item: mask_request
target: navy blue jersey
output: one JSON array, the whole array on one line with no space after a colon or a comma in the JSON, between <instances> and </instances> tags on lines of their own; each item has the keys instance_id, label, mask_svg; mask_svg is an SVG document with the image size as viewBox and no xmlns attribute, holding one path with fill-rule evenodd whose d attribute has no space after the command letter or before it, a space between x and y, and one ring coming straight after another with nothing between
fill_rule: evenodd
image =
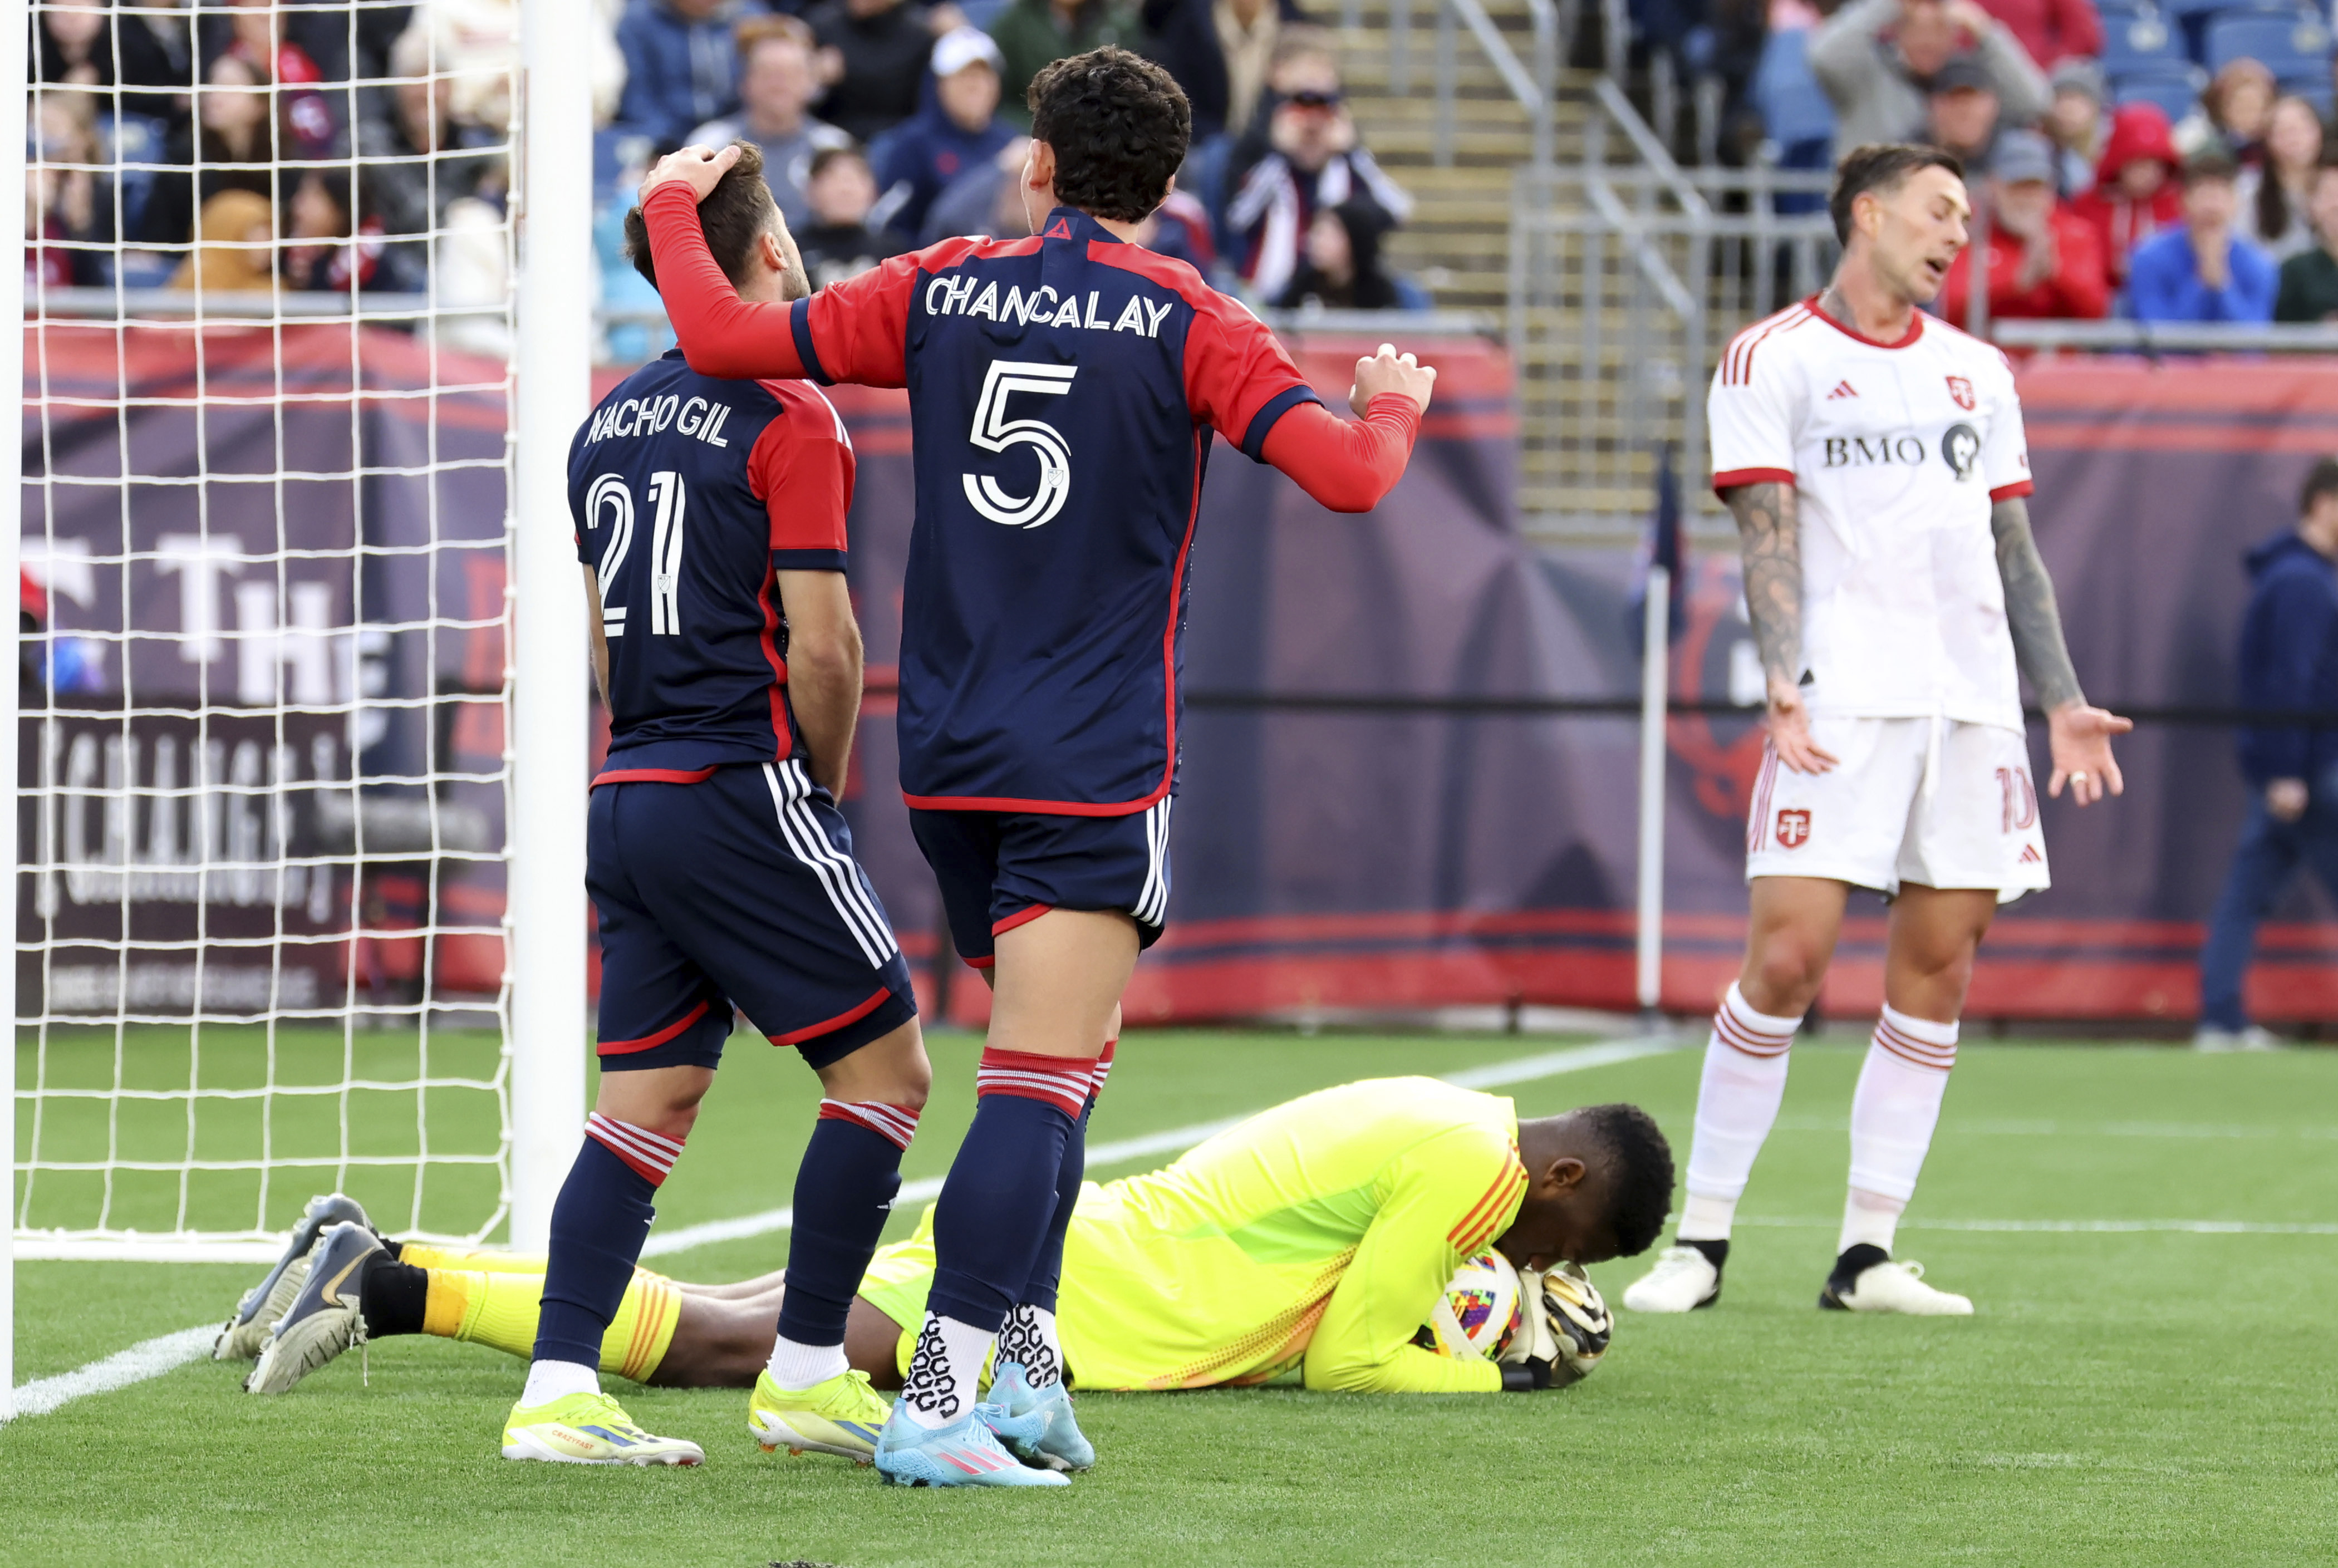
<instances>
[{"instance_id":1,"label":"navy blue jersey","mask_svg":"<svg viewBox=\"0 0 2338 1568\"><path fill-rule=\"evenodd\" d=\"M602 401L573 441L567 478L580 562L595 569L610 655L611 744L601 780L699 777L718 765L784 760L801 743L786 695L785 623L773 577L775 570L843 570L855 460L843 425L818 389L801 383L719 380L692 372L677 350L632 374Z\"/></svg>"},{"instance_id":2,"label":"navy blue jersey","mask_svg":"<svg viewBox=\"0 0 2338 1568\"><path fill-rule=\"evenodd\" d=\"M952 239L798 301L790 317L796 356L813 379L909 387L918 508L904 585L898 721L903 791L913 808L1113 815L1140 812L1171 793L1175 780L1184 584L1213 426L1256 459L1274 422L1300 403L1320 401L1265 326L1185 265L1115 239L1092 218L1066 207L1051 214L1040 235L1017 240Z\"/></svg>"}]
</instances>

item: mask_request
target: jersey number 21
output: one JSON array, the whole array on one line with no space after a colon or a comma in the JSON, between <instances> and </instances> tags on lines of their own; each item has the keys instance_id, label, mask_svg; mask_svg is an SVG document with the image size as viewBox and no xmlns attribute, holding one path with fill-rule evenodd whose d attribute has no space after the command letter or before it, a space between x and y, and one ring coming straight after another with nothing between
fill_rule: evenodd
<instances>
[{"instance_id":1,"label":"jersey number 21","mask_svg":"<svg viewBox=\"0 0 2338 1568\"><path fill-rule=\"evenodd\" d=\"M651 635L680 634L678 586L684 536L686 485L675 471L657 471L652 475L648 495L654 509L651 560ZM597 574L605 635L614 638L624 633L627 607L613 602L613 593L634 534L634 503L629 486L619 474L604 474L594 480L587 494L587 527L598 530L605 506L614 525L612 540L600 560Z\"/></svg>"}]
</instances>

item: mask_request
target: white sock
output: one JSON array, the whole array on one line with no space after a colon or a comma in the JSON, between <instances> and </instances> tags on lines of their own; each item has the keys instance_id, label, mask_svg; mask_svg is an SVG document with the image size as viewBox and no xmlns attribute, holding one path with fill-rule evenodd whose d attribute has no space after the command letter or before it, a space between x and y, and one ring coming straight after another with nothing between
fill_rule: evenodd
<instances>
[{"instance_id":1,"label":"white sock","mask_svg":"<svg viewBox=\"0 0 2338 1568\"><path fill-rule=\"evenodd\" d=\"M783 1390L800 1392L850 1370L843 1346L810 1346L778 1337L767 1367L775 1383Z\"/></svg>"},{"instance_id":2,"label":"white sock","mask_svg":"<svg viewBox=\"0 0 2338 1568\"><path fill-rule=\"evenodd\" d=\"M999 1333L997 1360L1017 1362L1025 1368L1027 1384L1035 1390L1049 1387L1062 1380L1063 1361L1054 1310L1021 1304L1010 1312Z\"/></svg>"},{"instance_id":3,"label":"white sock","mask_svg":"<svg viewBox=\"0 0 2338 1568\"><path fill-rule=\"evenodd\" d=\"M597 1368L577 1363L550 1359L533 1361L520 1403L522 1406L531 1408L576 1393L595 1394L601 1391Z\"/></svg>"},{"instance_id":4,"label":"white sock","mask_svg":"<svg viewBox=\"0 0 2338 1568\"><path fill-rule=\"evenodd\" d=\"M1754 1161L1777 1115L1787 1078L1790 1047L1800 1019L1770 1016L1753 1010L1734 982L1714 1018L1704 1065L1685 1185L1688 1198L1676 1233L1683 1240L1725 1240Z\"/></svg>"},{"instance_id":5,"label":"white sock","mask_svg":"<svg viewBox=\"0 0 2338 1568\"><path fill-rule=\"evenodd\" d=\"M1855 1090L1851 1123L1850 1201L1846 1206L1842 1246L1866 1240L1890 1250L1899 1215L1911 1198L1933 1134L1956 1052L1959 1024L1914 1018L1885 1005L1874 1034Z\"/></svg>"},{"instance_id":6,"label":"white sock","mask_svg":"<svg viewBox=\"0 0 2338 1568\"><path fill-rule=\"evenodd\" d=\"M1844 1215L1838 1243L1838 1255L1859 1244L1871 1244L1890 1254L1893 1249L1897 1225L1907 1201L1852 1187L1847 1193Z\"/></svg>"},{"instance_id":7,"label":"white sock","mask_svg":"<svg viewBox=\"0 0 2338 1568\"><path fill-rule=\"evenodd\" d=\"M928 1311L925 1317L898 1407L906 1411L909 1418L927 1429L940 1428L965 1417L976 1405L977 1378L996 1335L969 1324Z\"/></svg>"}]
</instances>

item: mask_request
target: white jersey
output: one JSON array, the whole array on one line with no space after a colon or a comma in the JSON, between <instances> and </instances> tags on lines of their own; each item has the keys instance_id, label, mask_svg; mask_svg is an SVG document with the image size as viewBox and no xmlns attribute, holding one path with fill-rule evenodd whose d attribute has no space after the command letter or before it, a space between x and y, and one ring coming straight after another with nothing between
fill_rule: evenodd
<instances>
[{"instance_id":1,"label":"white jersey","mask_svg":"<svg viewBox=\"0 0 2338 1568\"><path fill-rule=\"evenodd\" d=\"M1792 483L1797 490L1803 590L1802 680L1813 715L1930 718L2020 729L2018 674L1989 519L1994 502L2032 491L2023 427L2009 361L1996 348L1920 311L1901 341L1882 345L1822 314L1814 299L1746 328L1731 342L1709 391L1708 423L1716 490L1761 482Z\"/></svg>"}]
</instances>

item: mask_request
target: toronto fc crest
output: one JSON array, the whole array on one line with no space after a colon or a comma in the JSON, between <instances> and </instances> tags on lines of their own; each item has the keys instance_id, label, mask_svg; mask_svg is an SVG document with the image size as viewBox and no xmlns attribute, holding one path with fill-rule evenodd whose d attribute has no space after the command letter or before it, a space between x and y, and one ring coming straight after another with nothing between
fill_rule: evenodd
<instances>
[{"instance_id":1,"label":"toronto fc crest","mask_svg":"<svg viewBox=\"0 0 2338 1568\"><path fill-rule=\"evenodd\" d=\"M1960 409L1970 412L1976 408L1976 399L1972 385L1969 378L1959 376L1947 376L1946 381L1949 391L1953 400Z\"/></svg>"},{"instance_id":2,"label":"toronto fc crest","mask_svg":"<svg viewBox=\"0 0 2338 1568\"><path fill-rule=\"evenodd\" d=\"M1780 809L1777 815L1776 838L1782 846L1789 850L1798 848L1808 840L1811 831L1811 811L1806 808Z\"/></svg>"}]
</instances>

